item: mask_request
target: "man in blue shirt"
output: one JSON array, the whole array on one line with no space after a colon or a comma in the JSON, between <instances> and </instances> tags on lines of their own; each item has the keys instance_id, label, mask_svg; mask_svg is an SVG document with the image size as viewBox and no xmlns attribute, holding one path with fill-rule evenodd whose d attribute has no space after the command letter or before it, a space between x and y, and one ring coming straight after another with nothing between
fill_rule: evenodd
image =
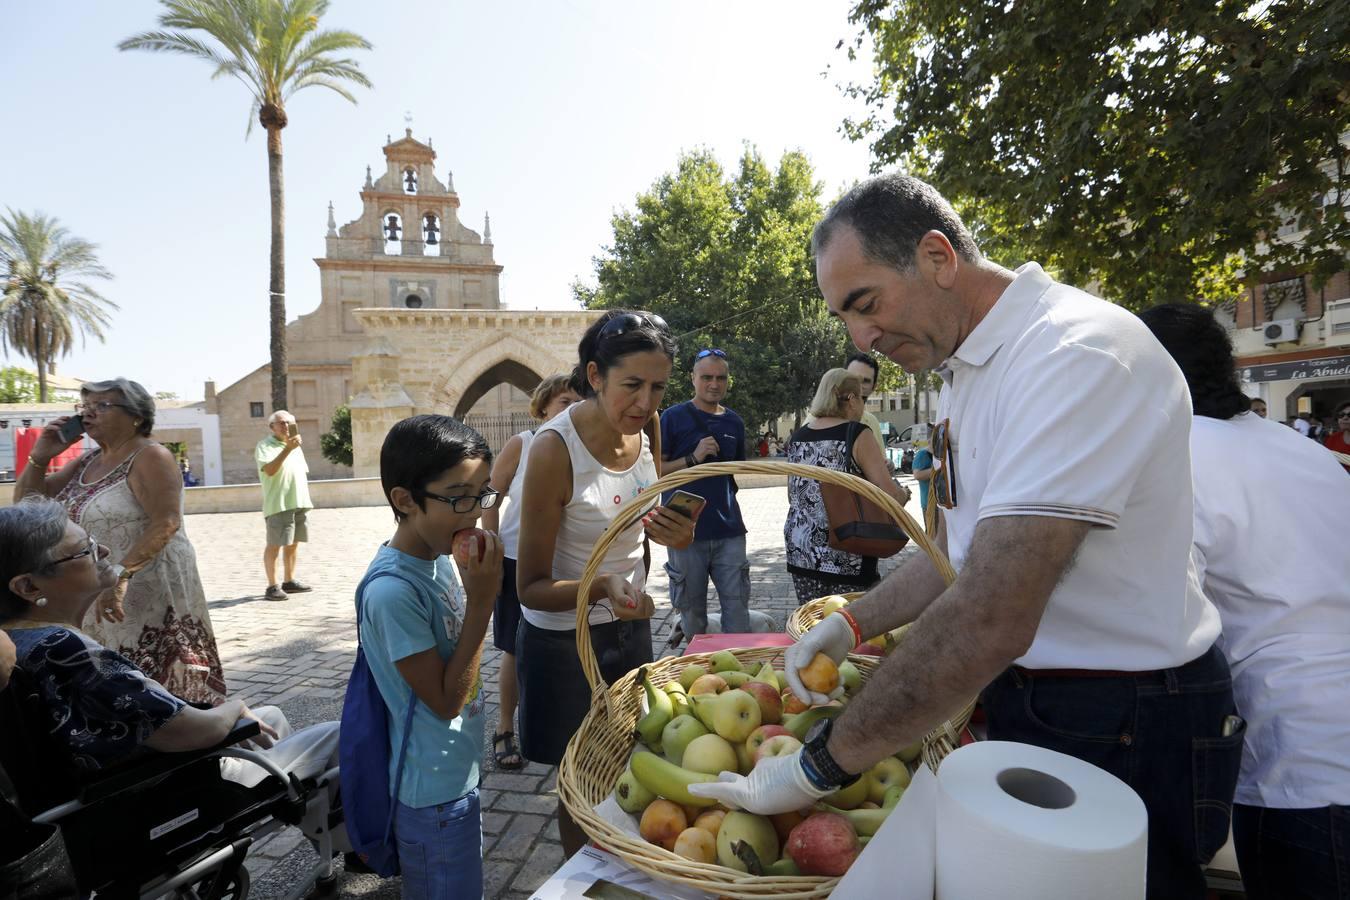
<instances>
[{"instance_id":1,"label":"man in blue shirt","mask_svg":"<svg viewBox=\"0 0 1350 900\"><path fill-rule=\"evenodd\" d=\"M719 594L723 633L748 633L750 585L744 522L735 496L736 484L731 476L714 476L693 482L682 488L707 500L696 524L694 542L686 549L669 548L666 569L669 576L672 605L681 613L682 628L687 638L707 632L707 589L710 576ZM729 362L721 349L704 349L695 356L692 377L694 399L667 409L661 416L662 475L710 461L745 460L745 424L735 412L721 405L729 386Z\"/></svg>"}]
</instances>

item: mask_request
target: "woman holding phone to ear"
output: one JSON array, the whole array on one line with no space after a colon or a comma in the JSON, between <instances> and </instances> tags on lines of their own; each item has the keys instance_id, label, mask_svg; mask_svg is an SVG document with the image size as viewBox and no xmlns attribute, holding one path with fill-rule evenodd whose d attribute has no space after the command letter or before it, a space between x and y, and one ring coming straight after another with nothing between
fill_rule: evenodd
<instances>
[{"instance_id":1,"label":"woman holding phone to ear","mask_svg":"<svg viewBox=\"0 0 1350 900\"><path fill-rule=\"evenodd\" d=\"M122 378L83 384L78 408L83 429L98 447L49 475L45 472L50 461L80 437L66 416L45 426L14 489L15 502L32 493L56 499L65 507L70 518L109 548L111 560L119 569L116 583L91 608L82 630L96 642L131 660L140 670L178 696L189 701L217 705L225 699L226 686L193 549L183 528L182 506L183 479L172 453L151 437L156 411L154 400L141 384Z\"/></svg>"},{"instance_id":2,"label":"woman holding phone to ear","mask_svg":"<svg viewBox=\"0 0 1350 900\"><path fill-rule=\"evenodd\" d=\"M530 447L521 504L517 578L522 617L516 639L521 748L526 759L555 766L590 706L591 694L576 649L577 589L595 544L626 502L658 479L649 434L671 373L676 346L663 319L650 313L610 309L591 325L580 342L578 364L571 378L572 389L583 398L540 428ZM693 520L658 505L611 543L588 597L591 642L606 682L652 660L650 620L655 608L645 591L644 536L665 546L684 547L693 541ZM565 853L571 856L587 838L559 803L559 830Z\"/></svg>"}]
</instances>

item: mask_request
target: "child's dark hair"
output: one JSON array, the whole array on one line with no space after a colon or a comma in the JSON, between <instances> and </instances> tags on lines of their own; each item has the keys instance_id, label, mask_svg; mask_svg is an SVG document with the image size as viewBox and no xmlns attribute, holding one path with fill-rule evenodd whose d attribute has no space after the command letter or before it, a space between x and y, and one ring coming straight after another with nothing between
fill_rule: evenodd
<instances>
[{"instance_id":1,"label":"child's dark hair","mask_svg":"<svg viewBox=\"0 0 1350 900\"><path fill-rule=\"evenodd\" d=\"M582 398L594 396L595 392L590 385L587 375L588 364L594 361L601 377L622 358L635 353L654 351L662 352L673 361L677 352L677 345L664 320L652 313L638 310L616 309L607 311L588 328L578 346L578 363L572 372L570 386Z\"/></svg>"},{"instance_id":2,"label":"child's dark hair","mask_svg":"<svg viewBox=\"0 0 1350 900\"><path fill-rule=\"evenodd\" d=\"M401 487L409 491L420 509L425 509L425 487L448 470L468 459L481 459L491 464L492 453L485 439L476 431L453 417L441 415L418 415L401 420L390 429L383 443L380 456L380 473L383 491L397 520L401 522L405 516L394 506L391 496L394 487Z\"/></svg>"}]
</instances>

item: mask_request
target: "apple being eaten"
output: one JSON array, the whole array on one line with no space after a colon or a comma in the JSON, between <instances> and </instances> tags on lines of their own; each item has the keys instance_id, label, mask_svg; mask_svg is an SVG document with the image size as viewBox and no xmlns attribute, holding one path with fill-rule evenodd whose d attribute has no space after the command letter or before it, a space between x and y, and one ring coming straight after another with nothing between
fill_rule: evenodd
<instances>
[{"instance_id":1,"label":"apple being eaten","mask_svg":"<svg viewBox=\"0 0 1350 900\"><path fill-rule=\"evenodd\" d=\"M762 724L777 724L781 722L783 713L783 704L780 692L771 685L761 682L749 681L738 688L750 694L756 699L760 707Z\"/></svg>"},{"instance_id":2,"label":"apple being eaten","mask_svg":"<svg viewBox=\"0 0 1350 900\"><path fill-rule=\"evenodd\" d=\"M462 567L466 567L475 555L478 562L483 561L487 544L487 532L478 528L467 528L456 531L452 537L452 552L457 563Z\"/></svg>"}]
</instances>

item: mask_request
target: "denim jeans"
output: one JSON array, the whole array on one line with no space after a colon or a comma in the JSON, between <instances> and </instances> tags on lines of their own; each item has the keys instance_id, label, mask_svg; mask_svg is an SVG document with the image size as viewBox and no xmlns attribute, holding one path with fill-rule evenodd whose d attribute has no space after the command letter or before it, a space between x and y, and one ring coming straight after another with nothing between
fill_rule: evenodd
<instances>
[{"instance_id":1,"label":"denim jeans","mask_svg":"<svg viewBox=\"0 0 1350 900\"><path fill-rule=\"evenodd\" d=\"M1234 831L1235 847L1246 895L1251 900L1350 900L1350 805L1303 809L1275 809L1237 804L1234 808Z\"/></svg>"},{"instance_id":2,"label":"denim jeans","mask_svg":"<svg viewBox=\"0 0 1350 900\"><path fill-rule=\"evenodd\" d=\"M721 629L723 633L749 633L751 629L749 615L750 580L746 549L746 538L744 534L733 537L695 541L686 549L668 548L668 561L665 566L669 578L672 606L680 612L682 628L687 638L707 632L707 591L710 577L717 590L722 616Z\"/></svg>"},{"instance_id":3,"label":"denim jeans","mask_svg":"<svg viewBox=\"0 0 1350 900\"><path fill-rule=\"evenodd\" d=\"M455 801L416 809L398 802L395 818L395 829L402 880L402 896L406 898L458 898L481 900L483 893L483 851L479 791L475 789Z\"/></svg>"},{"instance_id":4,"label":"denim jeans","mask_svg":"<svg viewBox=\"0 0 1350 900\"><path fill-rule=\"evenodd\" d=\"M1117 677L1048 677L1015 668L1005 671L982 694L990 738L1037 745L1083 759L1115 775L1136 791L1148 812L1147 895L1150 900L1205 898L1206 890L1202 868L1226 842L1246 725L1223 737L1223 720L1235 712L1229 666L1217 648L1213 648L1185 665L1157 672Z\"/></svg>"}]
</instances>

